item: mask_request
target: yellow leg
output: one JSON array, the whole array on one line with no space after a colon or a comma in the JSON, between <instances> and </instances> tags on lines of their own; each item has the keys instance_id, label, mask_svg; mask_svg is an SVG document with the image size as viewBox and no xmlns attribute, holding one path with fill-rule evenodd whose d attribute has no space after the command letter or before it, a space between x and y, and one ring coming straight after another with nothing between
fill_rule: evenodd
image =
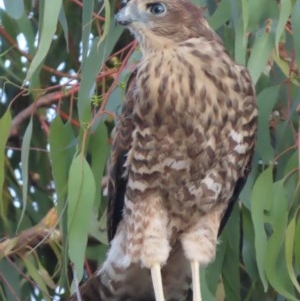
<instances>
[{"instance_id":1,"label":"yellow leg","mask_svg":"<svg viewBox=\"0 0 300 301\"><path fill-rule=\"evenodd\" d=\"M152 266L151 270L151 274L152 280L155 296L156 301L163 301L165 300L164 297L162 281L161 274L161 269L159 264L156 264Z\"/></svg>"},{"instance_id":2,"label":"yellow leg","mask_svg":"<svg viewBox=\"0 0 300 301\"><path fill-rule=\"evenodd\" d=\"M200 277L199 262L195 261L191 261L192 280L193 297L193 301L202 301L201 294L200 281Z\"/></svg>"}]
</instances>

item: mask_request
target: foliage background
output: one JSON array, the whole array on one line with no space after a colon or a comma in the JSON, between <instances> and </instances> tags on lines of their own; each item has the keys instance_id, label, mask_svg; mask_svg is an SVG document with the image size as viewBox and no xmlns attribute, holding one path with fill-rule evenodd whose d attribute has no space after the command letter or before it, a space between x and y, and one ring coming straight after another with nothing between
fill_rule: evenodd
<instances>
[{"instance_id":1,"label":"foliage background","mask_svg":"<svg viewBox=\"0 0 300 301\"><path fill-rule=\"evenodd\" d=\"M0 236L0 300L65 300L82 279L86 279L104 259L107 248L105 229L105 214L106 200L104 195L106 164L109 152L109 139L116 115L120 111L126 80L140 54L132 37L113 24L112 16L121 4L106 0L56 0L46 1L4 0L5 9L0 9ZM252 172L220 240L216 261L202 272L203 300L251 301L300 300L300 220L299 216L300 196L299 190L300 138L300 91L299 87L300 45L300 0L194 0L195 3L204 7L210 24L222 38L229 52L239 63L247 65L256 86L259 111L259 131Z\"/></svg>"}]
</instances>

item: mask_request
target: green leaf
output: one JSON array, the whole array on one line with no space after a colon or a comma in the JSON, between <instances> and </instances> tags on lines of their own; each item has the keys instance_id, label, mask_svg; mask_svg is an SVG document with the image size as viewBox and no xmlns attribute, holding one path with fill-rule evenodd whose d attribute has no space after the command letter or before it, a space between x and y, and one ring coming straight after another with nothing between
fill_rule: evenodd
<instances>
[{"instance_id":1,"label":"green leaf","mask_svg":"<svg viewBox=\"0 0 300 301\"><path fill-rule=\"evenodd\" d=\"M300 66L300 35L298 34L296 34L300 32L300 0L297 0L293 8L292 14L291 17L291 22L294 34L293 35L294 45L296 52L296 61L298 66Z\"/></svg>"},{"instance_id":2,"label":"green leaf","mask_svg":"<svg viewBox=\"0 0 300 301\"><path fill-rule=\"evenodd\" d=\"M30 276L34 281L37 285L37 286L43 293L43 297L44 297L46 301L50 301L50 295L48 291L47 287L43 278L42 277L38 268L38 266L35 261L39 259L32 254L25 256L22 258L27 270L28 276Z\"/></svg>"},{"instance_id":3,"label":"green leaf","mask_svg":"<svg viewBox=\"0 0 300 301\"><path fill-rule=\"evenodd\" d=\"M226 294L226 299L232 301L240 301L240 285L239 264L239 260L240 254L239 250L240 240L240 227L237 227L240 223L239 205L240 204L236 203L233 209L225 231L226 236L224 238L227 246L224 260L222 272L222 276L224 287Z\"/></svg>"},{"instance_id":4,"label":"green leaf","mask_svg":"<svg viewBox=\"0 0 300 301\"><path fill-rule=\"evenodd\" d=\"M260 93L257 98L258 112L258 128L257 147L256 149L260 157L266 165L274 159L274 150L272 146L269 131L269 120L271 113L278 98L279 86L275 86L273 87L267 88Z\"/></svg>"},{"instance_id":5,"label":"green leaf","mask_svg":"<svg viewBox=\"0 0 300 301\"><path fill-rule=\"evenodd\" d=\"M65 199L67 193L68 175L72 160L75 154L76 148L76 140L73 133L72 126L68 123L64 124L58 114L53 121L50 128L50 134L49 138L50 148L50 155L52 166L52 172L56 190L58 202L57 203L58 207L58 211L61 215L66 208Z\"/></svg>"},{"instance_id":6,"label":"green leaf","mask_svg":"<svg viewBox=\"0 0 300 301\"><path fill-rule=\"evenodd\" d=\"M0 260L0 272L1 278L5 279L10 286L10 290L7 286L4 285L7 299L3 298L1 299L1 292L0 295L0 300L8 300L8 301L12 300L13 301L17 300L16 295L19 299L21 295L21 288L19 284L20 278L20 276L17 270L13 268L11 262L8 261L8 259L4 258ZM2 280L1 282L3 284L4 284Z\"/></svg>"},{"instance_id":7,"label":"green leaf","mask_svg":"<svg viewBox=\"0 0 300 301\"><path fill-rule=\"evenodd\" d=\"M8 139L10 131L10 128L12 120L10 110L8 109L1 118L0 121L0 131L1 135L0 144L0 197L2 200L3 194L3 188L5 177L5 161L6 155L5 157L7 139ZM4 218L6 218L4 215L3 203L1 200L0 205L0 216Z\"/></svg>"},{"instance_id":8,"label":"green leaf","mask_svg":"<svg viewBox=\"0 0 300 301\"><path fill-rule=\"evenodd\" d=\"M217 247L216 259L205 268L205 275L207 287L206 290L210 292L211 296L216 294L217 287L219 283L220 277L222 270L224 260L227 249L227 243L226 239L227 225L223 230L222 234L219 239L220 242Z\"/></svg>"},{"instance_id":9,"label":"green leaf","mask_svg":"<svg viewBox=\"0 0 300 301\"><path fill-rule=\"evenodd\" d=\"M300 273L300 239L297 239L293 242L295 242L295 263L298 273ZM299 216L296 223L295 236L296 238L300 237L300 220Z\"/></svg>"},{"instance_id":10,"label":"green leaf","mask_svg":"<svg viewBox=\"0 0 300 301\"><path fill-rule=\"evenodd\" d=\"M268 1L254 0L250 0L252 1L248 1L249 17L248 31L257 31L257 28L265 25L265 21L268 19L277 20L278 18L278 5L277 1L267 0Z\"/></svg>"},{"instance_id":11,"label":"green leaf","mask_svg":"<svg viewBox=\"0 0 300 301\"><path fill-rule=\"evenodd\" d=\"M87 250L86 255L87 253L87 258L94 261L98 263L99 267L101 265L104 260L105 260L108 249L108 247L107 246L103 244L98 244L100 245L93 245L88 247Z\"/></svg>"},{"instance_id":12,"label":"green leaf","mask_svg":"<svg viewBox=\"0 0 300 301\"><path fill-rule=\"evenodd\" d=\"M62 0L55 0L47 1L44 2L44 11L42 21L42 28L40 34L40 40L37 52L33 59L33 60L29 68L26 76L25 81L30 79L34 73L41 64L48 52L54 35L56 30L58 18L60 13L62 4Z\"/></svg>"},{"instance_id":13,"label":"green leaf","mask_svg":"<svg viewBox=\"0 0 300 301\"><path fill-rule=\"evenodd\" d=\"M69 173L68 192L68 229L69 255L70 259L74 264L77 282L81 280L83 275L83 267L88 236L89 224L93 209L93 205L95 197L96 187L94 177L90 167L83 156L80 154L72 162Z\"/></svg>"},{"instance_id":14,"label":"green leaf","mask_svg":"<svg viewBox=\"0 0 300 301\"><path fill-rule=\"evenodd\" d=\"M62 270L61 279L64 279L68 276L63 274L67 271L67 265L69 264L68 255L68 247L67 234L68 230L67 221L67 209L66 211L68 176L72 161L75 155L77 139L74 136L72 126L68 121L65 125L58 114L53 121L50 128L49 142L50 146L50 157L52 165L52 172L57 198L57 210L60 217L59 221L60 229L63 235L62 246L63 246L62 253Z\"/></svg>"},{"instance_id":15,"label":"green leaf","mask_svg":"<svg viewBox=\"0 0 300 301\"><path fill-rule=\"evenodd\" d=\"M16 21L18 26L19 31L23 34L26 40L27 45L29 54L33 55L35 51L34 43L35 39L35 34L33 29L32 24L30 20L26 14L23 14L21 18L20 18Z\"/></svg>"},{"instance_id":16,"label":"green leaf","mask_svg":"<svg viewBox=\"0 0 300 301\"><path fill-rule=\"evenodd\" d=\"M247 66L251 75L252 80L254 84L256 84L261 74L264 70L269 59L274 46L274 35L272 31L268 32L265 32L257 34L255 40L254 44L252 48L250 57Z\"/></svg>"},{"instance_id":17,"label":"green leaf","mask_svg":"<svg viewBox=\"0 0 300 301\"><path fill-rule=\"evenodd\" d=\"M66 44L67 46L67 52L69 52L69 46L68 29L68 25L64 9L63 5L62 5L60 10L58 19L61 26L63 30Z\"/></svg>"},{"instance_id":18,"label":"green leaf","mask_svg":"<svg viewBox=\"0 0 300 301\"><path fill-rule=\"evenodd\" d=\"M231 19L233 26L234 30L235 29L239 26L239 24L241 13L241 1L239 0L230 0L231 14Z\"/></svg>"},{"instance_id":19,"label":"green leaf","mask_svg":"<svg viewBox=\"0 0 300 301\"><path fill-rule=\"evenodd\" d=\"M294 270L294 265L293 261L294 253L294 245L296 240L297 240L295 235L296 229L296 217L294 217L289 224L286 230L285 245L285 256L288 272L290 279L297 290L300 294L300 286L297 280Z\"/></svg>"},{"instance_id":20,"label":"green leaf","mask_svg":"<svg viewBox=\"0 0 300 301\"><path fill-rule=\"evenodd\" d=\"M19 19L23 14L24 12L24 5L23 0L3 0L6 12L13 18L15 19Z\"/></svg>"},{"instance_id":21,"label":"green leaf","mask_svg":"<svg viewBox=\"0 0 300 301\"><path fill-rule=\"evenodd\" d=\"M260 278L259 277L256 260L255 249L254 236L255 238L254 231L254 227L251 218L251 213L249 209L243 205L242 210L243 233L242 255L244 264L245 264L246 270L248 275L250 276L251 280L256 282Z\"/></svg>"},{"instance_id":22,"label":"green leaf","mask_svg":"<svg viewBox=\"0 0 300 301\"><path fill-rule=\"evenodd\" d=\"M204 269L200 269L200 283L202 296L205 301L215 301L214 295L209 291L208 286L209 288L207 280L205 276L205 271Z\"/></svg>"},{"instance_id":23,"label":"green leaf","mask_svg":"<svg viewBox=\"0 0 300 301\"><path fill-rule=\"evenodd\" d=\"M290 71L290 63L281 57L275 52L273 52L273 54L272 59L274 60L285 76L286 77L290 80L292 84L299 86L300 86L300 83L298 78L294 76L291 76ZM278 49L277 50L278 52Z\"/></svg>"},{"instance_id":24,"label":"green leaf","mask_svg":"<svg viewBox=\"0 0 300 301\"><path fill-rule=\"evenodd\" d=\"M106 37L109 31L111 20L111 11L110 4L109 0L104 0L105 14L105 18L104 29L101 37L98 43L98 48L102 42Z\"/></svg>"},{"instance_id":25,"label":"green leaf","mask_svg":"<svg viewBox=\"0 0 300 301\"><path fill-rule=\"evenodd\" d=\"M18 229L22 221L26 210L28 194L28 176L29 172L28 165L30 150L30 144L32 136L33 124L32 116L28 125L25 132L23 139L21 151L22 177L23 182L22 191L22 210L20 218L17 227Z\"/></svg>"},{"instance_id":26,"label":"green leaf","mask_svg":"<svg viewBox=\"0 0 300 301\"><path fill-rule=\"evenodd\" d=\"M91 133L89 145L89 149L91 154L91 166L95 179L95 180L99 187L101 187L101 183L109 152L108 135L106 127L104 122L100 122L97 127L93 133ZM99 208L101 201L101 193L97 193L95 201L95 209L99 210Z\"/></svg>"},{"instance_id":27,"label":"green leaf","mask_svg":"<svg viewBox=\"0 0 300 301\"><path fill-rule=\"evenodd\" d=\"M235 27L235 58L236 62L242 64L242 65L246 65L246 60L247 48L248 40L247 29L249 21L249 14L248 1L244 0L242 0L241 3L242 16L236 21L239 25Z\"/></svg>"},{"instance_id":28,"label":"green leaf","mask_svg":"<svg viewBox=\"0 0 300 301\"><path fill-rule=\"evenodd\" d=\"M244 65L246 64L246 60L247 44L247 37L244 32L243 26L243 22L240 18L240 23L242 24L236 28L235 45L235 59L237 63Z\"/></svg>"},{"instance_id":29,"label":"green leaf","mask_svg":"<svg viewBox=\"0 0 300 301\"><path fill-rule=\"evenodd\" d=\"M92 22L91 23L93 12L94 4L94 0L83 0L82 19L82 63L85 60L88 52L90 37Z\"/></svg>"},{"instance_id":30,"label":"green leaf","mask_svg":"<svg viewBox=\"0 0 300 301\"><path fill-rule=\"evenodd\" d=\"M209 19L210 26L215 30L216 30L225 24L226 21L230 20L231 16L231 11L230 0L224 0L220 2L216 11L215 12Z\"/></svg>"},{"instance_id":31,"label":"green leaf","mask_svg":"<svg viewBox=\"0 0 300 301\"><path fill-rule=\"evenodd\" d=\"M280 12L279 19L276 31L275 42L275 47L277 55L278 57L279 55L278 47L282 34L284 33L285 27L292 10L292 5L291 0L281 0L280 3Z\"/></svg>"},{"instance_id":32,"label":"green leaf","mask_svg":"<svg viewBox=\"0 0 300 301\"><path fill-rule=\"evenodd\" d=\"M272 226L272 233L267 243L265 251L266 253L264 265L265 272L268 279L273 288L283 296L290 300L297 301L299 300L294 296L293 287L291 283L285 263L284 252L284 240L287 223L288 201L285 194L284 181L282 180L273 184L273 193L272 206L268 212L266 221Z\"/></svg>"},{"instance_id":33,"label":"green leaf","mask_svg":"<svg viewBox=\"0 0 300 301\"><path fill-rule=\"evenodd\" d=\"M249 22L249 4L247 0L242 0L242 16L243 26L244 36L246 36Z\"/></svg>"},{"instance_id":34,"label":"green leaf","mask_svg":"<svg viewBox=\"0 0 300 301\"><path fill-rule=\"evenodd\" d=\"M98 37L94 40L89 54L82 66L82 79L78 96L78 110L79 118L81 125L85 128L90 120L91 114L91 106L90 99L94 92L96 78L99 71L102 67L107 57L113 49L123 30L120 26L116 27L111 25L109 31L109 35L106 36L100 46L98 47L99 41Z\"/></svg>"},{"instance_id":35,"label":"green leaf","mask_svg":"<svg viewBox=\"0 0 300 301\"><path fill-rule=\"evenodd\" d=\"M260 277L265 290L266 291L268 287L268 284L264 268L265 264L265 260L267 243L267 237L264 226L265 221L264 217L265 211L269 211L271 207L271 203L273 198L273 180L272 176L273 170L272 166L261 173L261 174L256 181L253 188L251 200L251 212L254 229L255 239L254 239L257 262L257 265Z\"/></svg>"}]
</instances>

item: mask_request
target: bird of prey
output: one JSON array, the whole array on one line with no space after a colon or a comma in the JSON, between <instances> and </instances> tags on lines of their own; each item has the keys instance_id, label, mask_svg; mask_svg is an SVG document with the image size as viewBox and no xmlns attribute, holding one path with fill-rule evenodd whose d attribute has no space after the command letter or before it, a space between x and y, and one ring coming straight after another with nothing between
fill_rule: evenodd
<instances>
[{"instance_id":1,"label":"bird of prey","mask_svg":"<svg viewBox=\"0 0 300 301\"><path fill-rule=\"evenodd\" d=\"M108 186L108 232L110 247L106 260L97 275L98 279L94 287L101 296L100 300L161 301L179 301L185 299L191 282L193 291L193 301L201 301L199 268L214 260L219 230L224 224L249 172L255 141L257 122L257 113L255 92L247 69L235 63L227 53L221 40L209 26L203 15L203 11L188 0L131 0L116 14L116 21L130 30L139 43L143 56L128 81L123 109L118 121L113 141Z\"/></svg>"}]
</instances>

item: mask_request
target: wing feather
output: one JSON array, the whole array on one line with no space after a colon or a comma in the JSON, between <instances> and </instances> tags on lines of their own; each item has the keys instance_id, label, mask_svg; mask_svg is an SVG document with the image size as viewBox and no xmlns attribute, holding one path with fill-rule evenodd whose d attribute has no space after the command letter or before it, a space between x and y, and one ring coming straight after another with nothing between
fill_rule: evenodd
<instances>
[{"instance_id":1,"label":"wing feather","mask_svg":"<svg viewBox=\"0 0 300 301\"><path fill-rule=\"evenodd\" d=\"M132 120L132 114L134 102L132 97L135 84L136 70L130 75L126 88L125 99L122 111L117 124L113 139L109 170L108 193L107 225L108 238L110 242L116 233L119 223L122 219L123 214L124 200L127 183L127 178L126 171L124 166L129 149L130 150L132 139L132 134L134 127Z\"/></svg>"}]
</instances>

